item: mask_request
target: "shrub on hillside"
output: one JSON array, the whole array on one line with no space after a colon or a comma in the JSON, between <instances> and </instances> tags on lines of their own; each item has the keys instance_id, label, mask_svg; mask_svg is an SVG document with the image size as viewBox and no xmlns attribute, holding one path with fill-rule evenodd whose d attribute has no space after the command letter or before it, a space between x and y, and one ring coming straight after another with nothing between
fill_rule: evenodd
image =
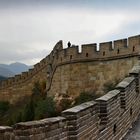
<instances>
[{"instance_id":1,"label":"shrub on hillside","mask_svg":"<svg viewBox=\"0 0 140 140\"><path fill-rule=\"evenodd\" d=\"M56 105L52 97L46 97L46 99L41 99L36 103L35 114L35 119L40 119L48 117L52 117L57 116Z\"/></svg>"},{"instance_id":2,"label":"shrub on hillside","mask_svg":"<svg viewBox=\"0 0 140 140\"><path fill-rule=\"evenodd\" d=\"M56 111L56 106L55 102L52 97L46 97L45 91L46 87L46 82L40 82L42 83L36 82L34 85L34 87L32 91L32 97L31 97L34 102L34 106L35 110L34 109L35 113L34 111L35 115L34 113L34 119L41 119L47 117L51 117L56 116L57 112Z\"/></svg>"},{"instance_id":3,"label":"shrub on hillside","mask_svg":"<svg viewBox=\"0 0 140 140\"><path fill-rule=\"evenodd\" d=\"M104 84L104 92L106 93L114 89L115 88L115 84L113 83L108 83Z\"/></svg>"},{"instance_id":4,"label":"shrub on hillside","mask_svg":"<svg viewBox=\"0 0 140 140\"><path fill-rule=\"evenodd\" d=\"M25 121L31 121L35 118L34 117L35 112L34 114L35 110L35 105L33 100L31 99L29 103L28 102L24 109L23 114L22 120Z\"/></svg>"},{"instance_id":5,"label":"shrub on hillside","mask_svg":"<svg viewBox=\"0 0 140 140\"><path fill-rule=\"evenodd\" d=\"M71 100L67 98L63 98L60 103L59 105L61 109L59 110L62 111L71 107L72 107L72 100Z\"/></svg>"},{"instance_id":6,"label":"shrub on hillside","mask_svg":"<svg viewBox=\"0 0 140 140\"><path fill-rule=\"evenodd\" d=\"M9 102L5 101L0 101L0 115L2 115L6 112L8 111L10 105Z\"/></svg>"},{"instance_id":7,"label":"shrub on hillside","mask_svg":"<svg viewBox=\"0 0 140 140\"><path fill-rule=\"evenodd\" d=\"M80 93L80 94L76 99L75 97L75 101L74 105L78 105L85 102L89 101L94 100L100 96L101 95L98 95L94 93L87 92L84 92Z\"/></svg>"}]
</instances>

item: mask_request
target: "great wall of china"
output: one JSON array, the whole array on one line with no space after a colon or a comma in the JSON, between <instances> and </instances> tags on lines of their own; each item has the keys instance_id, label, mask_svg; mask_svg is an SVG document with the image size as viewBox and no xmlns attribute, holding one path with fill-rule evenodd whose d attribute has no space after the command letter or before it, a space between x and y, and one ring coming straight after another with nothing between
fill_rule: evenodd
<instances>
[{"instance_id":1,"label":"great wall of china","mask_svg":"<svg viewBox=\"0 0 140 140\"><path fill-rule=\"evenodd\" d=\"M49 55L34 66L34 68L28 71L14 77L8 78L7 80L0 82L0 100L9 100L11 104L21 99L25 96L31 95L33 86L36 81L45 81L47 88L46 87L47 94L55 96L56 94L61 95L66 94L72 97L78 96L77 95L82 92L96 92L100 94L103 94L105 84L109 84L113 82L116 82L121 79L125 77L129 72L129 71L138 61L137 57L138 57L140 50L140 36L134 36L127 39L122 39L111 42L100 43L99 45L100 49L97 52L97 44L86 44L81 46L82 48L81 52L79 52L78 46L72 46L67 48L63 48L62 41L59 41Z\"/></svg>"},{"instance_id":2,"label":"great wall of china","mask_svg":"<svg viewBox=\"0 0 140 140\"><path fill-rule=\"evenodd\" d=\"M82 86L85 84L84 88L88 91L101 91L105 82L109 82L118 79L116 78L122 79L114 89L94 101L87 102L64 111L63 111L61 116L53 118L48 118L36 121L17 123L11 127L7 126L0 126L0 140L118 140L122 139L139 116L140 110L140 64L138 59L140 50L140 36L135 36L127 39L123 39L112 42L104 43L100 43L100 50L96 52L96 45L92 44L82 45L82 51L78 53L78 46L74 46L64 49L61 41L57 43L52 52L44 59L33 67L35 68L2 82L0 88L0 100L8 100L12 103L24 96L26 94L31 96L31 90L34 82L38 80L46 80L47 88L46 90L49 95L59 92L65 94L74 94L83 91ZM73 86L69 85L72 81ZM82 80L81 84L77 83ZM96 89L97 84L99 88Z\"/></svg>"},{"instance_id":3,"label":"great wall of china","mask_svg":"<svg viewBox=\"0 0 140 140\"><path fill-rule=\"evenodd\" d=\"M115 88L115 89L109 92L103 96L99 98L94 101L87 102L69 109L62 112L62 116L51 118L47 118L42 120L26 122L17 123L11 127L7 126L0 126L0 140L121 140L132 126L137 119L139 115L140 111L140 63L139 65L134 66L128 77L124 78Z\"/></svg>"}]
</instances>

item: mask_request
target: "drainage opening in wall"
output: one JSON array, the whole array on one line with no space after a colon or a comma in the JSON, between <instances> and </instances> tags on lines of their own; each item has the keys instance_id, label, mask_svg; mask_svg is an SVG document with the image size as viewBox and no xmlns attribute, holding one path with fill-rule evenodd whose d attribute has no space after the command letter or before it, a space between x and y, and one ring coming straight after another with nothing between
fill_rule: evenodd
<instances>
[{"instance_id":1,"label":"drainage opening in wall","mask_svg":"<svg viewBox=\"0 0 140 140\"><path fill-rule=\"evenodd\" d=\"M86 57L88 57L88 53L86 53Z\"/></svg>"},{"instance_id":2,"label":"drainage opening in wall","mask_svg":"<svg viewBox=\"0 0 140 140\"><path fill-rule=\"evenodd\" d=\"M72 59L72 55L70 55L70 61Z\"/></svg>"},{"instance_id":3,"label":"drainage opening in wall","mask_svg":"<svg viewBox=\"0 0 140 140\"><path fill-rule=\"evenodd\" d=\"M135 46L133 46L133 53L135 50Z\"/></svg>"},{"instance_id":4,"label":"drainage opening in wall","mask_svg":"<svg viewBox=\"0 0 140 140\"><path fill-rule=\"evenodd\" d=\"M116 134L116 130L117 128L116 124L114 124L113 129L113 134Z\"/></svg>"},{"instance_id":5,"label":"drainage opening in wall","mask_svg":"<svg viewBox=\"0 0 140 140\"><path fill-rule=\"evenodd\" d=\"M121 53L120 52L119 48L117 51L117 54Z\"/></svg>"},{"instance_id":6,"label":"drainage opening in wall","mask_svg":"<svg viewBox=\"0 0 140 140\"><path fill-rule=\"evenodd\" d=\"M105 56L105 50L103 53L103 56Z\"/></svg>"},{"instance_id":7,"label":"drainage opening in wall","mask_svg":"<svg viewBox=\"0 0 140 140\"><path fill-rule=\"evenodd\" d=\"M130 116L132 116L133 112L132 108L130 108Z\"/></svg>"}]
</instances>

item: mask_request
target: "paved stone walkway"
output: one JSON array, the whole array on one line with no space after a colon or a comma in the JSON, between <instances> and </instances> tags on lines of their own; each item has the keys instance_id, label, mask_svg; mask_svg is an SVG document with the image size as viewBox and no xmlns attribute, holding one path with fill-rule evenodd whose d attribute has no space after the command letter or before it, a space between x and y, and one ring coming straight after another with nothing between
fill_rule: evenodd
<instances>
[{"instance_id":1,"label":"paved stone walkway","mask_svg":"<svg viewBox=\"0 0 140 140\"><path fill-rule=\"evenodd\" d=\"M132 129L130 129L130 130L123 140L140 140L140 115L139 118L134 124Z\"/></svg>"}]
</instances>

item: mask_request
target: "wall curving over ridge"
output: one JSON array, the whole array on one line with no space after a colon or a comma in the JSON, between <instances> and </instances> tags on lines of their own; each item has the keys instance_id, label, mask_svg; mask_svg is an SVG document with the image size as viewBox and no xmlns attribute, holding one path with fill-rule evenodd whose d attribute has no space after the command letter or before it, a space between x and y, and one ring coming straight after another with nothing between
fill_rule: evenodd
<instances>
[{"instance_id":1,"label":"wall curving over ridge","mask_svg":"<svg viewBox=\"0 0 140 140\"><path fill-rule=\"evenodd\" d=\"M138 58L140 50L140 36L129 37L128 39L122 39L111 42L104 42L99 44L99 51L97 51L97 43L89 44L83 44L81 53L79 51L79 47L74 45L67 48L63 48L63 44L60 40L55 46L49 55L38 63L34 65L34 68L28 71L10 78L4 81L0 82L0 100L7 100L14 104L16 101L21 100L24 96L28 96L32 94L32 90L33 86L36 81L46 81L46 91L50 96L58 94L59 95L67 94L73 97L78 96L82 92L93 92L97 91L98 94L103 94L105 84L108 84L113 81L114 83L119 80L123 78L128 74L130 69L138 62Z\"/></svg>"},{"instance_id":2,"label":"wall curving over ridge","mask_svg":"<svg viewBox=\"0 0 140 140\"><path fill-rule=\"evenodd\" d=\"M137 119L140 113L140 63L134 66L127 77L122 80L115 88L104 95L94 101L90 101L74 107L66 110L62 112L62 116L51 118L47 118L42 120L26 122L21 122L16 124L11 127L7 126L0 126L0 140L121 140L132 126L132 125Z\"/></svg>"}]
</instances>

